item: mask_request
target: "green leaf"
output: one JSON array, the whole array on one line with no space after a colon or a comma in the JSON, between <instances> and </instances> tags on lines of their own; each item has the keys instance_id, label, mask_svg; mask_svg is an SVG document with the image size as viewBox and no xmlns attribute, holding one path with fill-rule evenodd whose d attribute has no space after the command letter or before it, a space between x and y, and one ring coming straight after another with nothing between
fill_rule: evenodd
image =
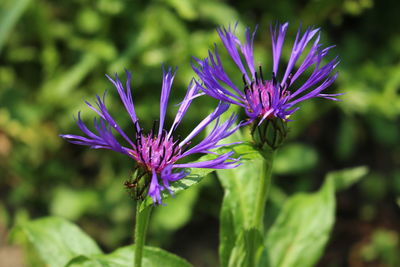
<instances>
[{"instance_id":1,"label":"green leaf","mask_svg":"<svg viewBox=\"0 0 400 267\"><path fill-rule=\"evenodd\" d=\"M150 231L156 235L159 234L161 238L166 238L175 231L185 225L190 219L194 210L194 206L198 197L200 191L201 185L194 187L190 190L185 190L175 197L169 198L163 202L167 205L160 209L154 209L152 213L152 218L150 222ZM172 213L175 216L171 216Z\"/></svg>"},{"instance_id":2,"label":"green leaf","mask_svg":"<svg viewBox=\"0 0 400 267\"><path fill-rule=\"evenodd\" d=\"M231 192L225 192L222 204L220 215L220 234L219 232L220 240L219 252L220 262L221 266L227 266L233 249L234 249L236 241L239 235L236 233L237 231L234 219L235 219L231 205L233 201L232 200Z\"/></svg>"},{"instance_id":3,"label":"green leaf","mask_svg":"<svg viewBox=\"0 0 400 267\"><path fill-rule=\"evenodd\" d=\"M53 78L49 80L44 83L40 93L43 102L50 101L60 101L64 99L69 96L75 87L77 87L93 68L99 65L99 59L94 53L88 53L83 56L79 62L69 69L64 71Z\"/></svg>"},{"instance_id":4,"label":"green leaf","mask_svg":"<svg viewBox=\"0 0 400 267\"><path fill-rule=\"evenodd\" d=\"M233 169L217 170L218 177L225 191L224 200L225 205L230 206L234 218L238 219L235 223L235 225L240 227L236 230L242 229L242 225L249 228L253 211L253 205L255 198L257 179L252 179L252 177L258 177L263 159L261 155L249 144L244 143L234 147L234 151L236 152L235 157L240 155L241 159L242 165Z\"/></svg>"},{"instance_id":5,"label":"green leaf","mask_svg":"<svg viewBox=\"0 0 400 267\"><path fill-rule=\"evenodd\" d=\"M88 256L79 256L71 260L65 267L94 267L98 266L105 267L120 267L133 266L134 258L134 245L120 248L110 254L104 255L104 254ZM142 262L142 266L151 267L157 267L161 266L166 267L188 267L193 266L185 260L175 255L158 248L150 247L145 247Z\"/></svg>"},{"instance_id":6,"label":"green leaf","mask_svg":"<svg viewBox=\"0 0 400 267\"><path fill-rule=\"evenodd\" d=\"M263 243L263 238L259 230L253 228L249 230L242 230L237 239L235 245L232 250L228 265L229 267L244 266L256 266L255 263L258 262L258 259L264 248Z\"/></svg>"},{"instance_id":7,"label":"green leaf","mask_svg":"<svg viewBox=\"0 0 400 267\"><path fill-rule=\"evenodd\" d=\"M0 22L0 52L8 36L12 29L27 7L31 0L13 0L11 1L5 1L1 3Z\"/></svg>"},{"instance_id":8,"label":"green leaf","mask_svg":"<svg viewBox=\"0 0 400 267\"><path fill-rule=\"evenodd\" d=\"M224 189L224 196L220 216L220 242L219 253L221 266L227 266L234 263L239 264L242 256L238 251L242 251L245 247L234 247L240 245L240 240L245 234L242 230L250 231L251 223L253 216L255 199L257 187L257 180L253 177L259 177L259 173L263 162L262 156L255 150L251 144L247 143L234 146L235 156L241 156L242 165L234 169L220 170L217 171L218 177ZM244 140L243 136L238 131L228 142L234 142L237 140Z\"/></svg>"},{"instance_id":9,"label":"green leaf","mask_svg":"<svg viewBox=\"0 0 400 267\"><path fill-rule=\"evenodd\" d=\"M180 16L188 20L192 20L197 18L198 17L198 13L194 5L194 1L192 0L183 1L175 0L167 0L166 2L177 11Z\"/></svg>"},{"instance_id":10,"label":"green leaf","mask_svg":"<svg viewBox=\"0 0 400 267\"><path fill-rule=\"evenodd\" d=\"M266 237L266 249L261 260L261 266L267 265L280 267L301 266L313 266L320 257L327 242L334 223L335 205L335 192L343 190L349 187L363 177L368 171L367 167L361 166L328 173L325 179L325 183L319 191L315 193L299 193L287 199L276 221L271 228Z\"/></svg>"},{"instance_id":11,"label":"green leaf","mask_svg":"<svg viewBox=\"0 0 400 267\"><path fill-rule=\"evenodd\" d=\"M336 191L340 191L344 190L348 188L365 176L368 172L368 168L365 166L360 166L358 167L350 168L337 171L331 172L327 174L327 179L331 179L334 181L335 185L335 189Z\"/></svg>"},{"instance_id":12,"label":"green leaf","mask_svg":"<svg viewBox=\"0 0 400 267\"><path fill-rule=\"evenodd\" d=\"M271 228L266 237L266 252L269 257L270 266L283 267L300 266L305 267L314 265L320 257L327 242L334 223L335 205L335 184L333 179L328 178L320 190L315 193L300 193L293 196L288 199L283 208L276 221ZM264 260L265 260L266 254L264 254Z\"/></svg>"},{"instance_id":13,"label":"green leaf","mask_svg":"<svg viewBox=\"0 0 400 267\"><path fill-rule=\"evenodd\" d=\"M274 161L274 173L282 175L292 174L296 174L304 172L313 168L317 163L318 155L314 148L303 144L297 143L290 143L292 144L285 145L279 150Z\"/></svg>"},{"instance_id":14,"label":"green leaf","mask_svg":"<svg viewBox=\"0 0 400 267\"><path fill-rule=\"evenodd\" d=\"M233 21L238 21L239 17L238 13L235 9L230 6L225 4L226 3L215 1L203 1L198 5L197 10L201 18L205 19L214 23L218 25L227 25Z\"/></svg>"},{"instance_id":15,"label":"green leaf","mask_svg":"<svg viewBox=\"0 0 400 267\"><path fill-rule=\"evenodd\" d=\"M99 210L101 203L99 196L95 191L87 190L78 190L71 188L63 187L59 187L54 190L54 196L50 204L51 214L72 220L76 220L83 214L89 210Z\"/></svg>"},{"instance_id":16,"label":"green leaf","mask_svg":"<svg viewBox=\"0 0 400 267\"><path fill-rule=\"evenodd\" d=\"M13 231L12 235L22 232L37 251L39 255L45 263L52 267L60 267L65 265L71 259L79 255L90 255L102 253L98 246L90 237L74 224L64 219L57 217L47 217L28 222L16 227Z\"/></svg>"}]
</instances>

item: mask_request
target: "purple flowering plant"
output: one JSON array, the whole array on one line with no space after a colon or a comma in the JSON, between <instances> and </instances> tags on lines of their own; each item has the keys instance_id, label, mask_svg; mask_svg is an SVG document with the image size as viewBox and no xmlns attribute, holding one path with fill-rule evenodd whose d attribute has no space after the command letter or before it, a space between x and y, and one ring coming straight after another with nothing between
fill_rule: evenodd
<instances>
[{"instance_id":1,"label":"purple flowering plant","mask_svg":"<svg viewBox=\"0 0 400 267\"><path fill-rule=\"evenodd\" d=\"M124 88L116 73L114 79L107 77L117 90L121 100L134 125L134 134L126 134L110 114L105 103L105 92L102 98L97 96L96 106L86 101L87 105L99 116L94 119L94 131L90 130L82 120L79 112L77 124L84 135L65 134L60 136L74 144L88 146L94 149L109 149L129 156L135 163L133 180L124 182L126 187L135 191L137 203L136 213L135 236L134 266L141 267L146 230L152 206L148 206L143 195L147 194L154 204L162 204L162 191L167 190L170 194L174 193L171 187L170 183L176 182L188 176L191 169L227 169L236 167L240 165L238 158L233 158L234 150L220 154L213 150L232 144L218 144L221 140L229 136L239 128L240 124L235 126L236 115L232 113L226 121L221 122L220 117L229 107L228 103L220 102L213 112L207 116L183 139L179 136L174 136L175 131L179 125L193 100L202 95L196 82L190 82L185 96L180 105L171 127L167 130L165 126L165 121L169 97L176 72L169 68L166 72L163 67L163 77L160 101L160 115L159 120L154 121L152 129L146 132L141 128L139 120L136 114L130 85L131 74L126 70L127 81ZM178 163L193 154L210 154L214 157L194 162L186 162ZM191 144L192 139L207 127L211 129L207 136L195 145ZM126 142L129 146L122 146L113 133L118 133Z\"/></svg>"},{"instance_id":2,"label":"purple flowering plant","mask_svg":"<svg viewBox=\"0 0 400 267\"><path fill-rule=\"evenodd\" d=\"M238 109L244 111L245 119L241 122L242 126L249 126L252 140L246 143L248 155L243 155L244 164L233 171L217 172L226 192L221 209L221 232L226 233L226 224L231 231L221 239L220 250L220 259L223 266L256 266L254 262L262 262L254 248L262 247L266 253L271 253L271 266L287 266L282 263L277 264L281 259L275 261L279 256L272 255L275 248L280 246L284 247L279 239L272 241L272 248L264 247L254 235L264 237L268 233L264 228L264 215L271 185L273 164L277 148L282 144L288 133L287 123L291 120L291 115L299 109L299 103L312 98L323 98L337 101L340 93L325 93L326 89L336 80L338 74L335 70L339 62L338 57L327 59L329 53L334 46L324 46L320 41L320 28L308 28L303 32L299 29L295 37L287 63L282 62L282 55L288 23L270 25L270 31L272 43L272 68L267 72L260 66L256 67L254 56L254 39L256 35L257 27L252 33L248 27L245 32L245 41L241 42L235 34L236 26L221 27L216 30L229 56L237 68L237 73L231 75L223 68L226 63L222 61L216 44L214 51L209 51L208 57L202 59L194 58L192 65L194 71L201 80L196 83L204 93L221 101L232 104ZM285 214L278 223L277 235L283 239L279 228L287 222L290 228L290 214ZM239 185L240 189L237 194L248 200L244 203L230 196L232 189ZM245 141L247 135L238 133L231 141ZM237 250L241 247L245 248L241 257L237 255ZM235 173L245 174L246 179L239 177ZM243 83L231 78L242 77ZM243 212L232 211L232 207ZM272 73L269 79L265 73ZM282 253L284 258L290 257ZM232 243L237 244L233 248ZM249 158L251 152L253 156Z\"/></svg>"},{"instance_id":3,"label":"purple flowering plant","mask_svg":"<svg viewBox=\"0 0 400 267\"><path fill-rule=\"evenodd\" d=\"M95 132L89 129L82 120L79 112L77 122L78 126L85 136L69 134L60 135L65 139L74 144L89 146L94 149L109 149L126 155L132 158L135 162L138 170L136 179L132 182L125 182L126 187L139 187L139 179L150 177L141 187L139 197L147 190L148 194L155 204L162 204L161 191L166 190L173 194L169 183L180 180L189 174L188 168L199 168L222 169L238 167L238 159L231 158L233 151L218 155L213 159L198 162L176 163L182 159L193 154L215 153L210 151L225 145L217 144L223 139L231 135L239 126L233 127L237 116L233 114L224 122L220 123L219 116L228 109L229 104L220 102L214 111L205 118L182 141L180 136L175 137L174 132L182 120L193 99L201 95L197 83L190 82L186 95L181 103L176 116L169 130L165 129L164 125L169 97L175 74L169 67L168 71L163 70L163 78L160 102L160 114L159 121L154 121L153 128L147 132L142 129L135 111L130 85L131 74L126 70L127 78L125 88L116 74L115 80L107 76L117 90L121 100L134 125L135 134L128 136L116 122L107 109L105 102L105 92L102 98L97 96L96 107L86 101L86 103L99 117L94 119L94 126ZM191 146L191 140L214 121L215 125L207 136L196 145ZM121 145L114 135L113 129L130 145L126 146Z\"/></svg>"},{"instance_id":4,"label":"purple flowering plant","mask_svg":"<svg viewBox=\"0 0 400 267\"><path fill-rule=\"evenodd\" d=\"M253 131L265 121L274 123L273 127L281 133L278 139L283 139L286 135L286 123L292 114L300 108L296 105L308 99L317 97L335 100L340 94L323 93L337 78L338 73L334 71L339 62L337 56L325 63L323 61L334 46L324 47L320 42L320 28L307 28L303 34L298 30L293 44L288 63L282 67L281 56L287 30L288 23L270 26L272 45L272 69L266 73L272 73L271 79L267 79L261 65L257 68L254 62L254 38L258 27L252 33L248 27L245 33L245 40L243 44L235 34L236 27L222 27L217 29L218 34L226 50L238 69L239 74L243 79L243 84L235 84L225 71L216 45L214 52L209 51L209 55L204 59L195 58L192 67L202 82L197 84L205 94L220 100L243 108L247 117L247 124L253 123ZM263 132L261 136L262 142L269 142L268 137L262 135L269 135ZM295 83L301 77L306 81L299 83ZM269 143L275 150L277 145ZM311 71L311 75L306 75L307 70ZM299 65L296 69L296 64L300 61Z\"/></svg>"},{"instance_id":5,"label":"purple flowering plant","mask_svg":"<svg viewBox=\"0 0 400 267\"><path fill-rule=\"evenodd\" d=\"M337 101L340 94L324 92L338 78L335 70L339 62L337 57L327 60L328 54L334 46L323 46L320 41L320 29L308 27L303 33L299 28L286 65L282 63L282 54L288 23L270 26L272 45L272 76L268 79L261 65L257 68L254 62L254 40L257 28L252 33L248 27L245 32L245 42L241 42L235 34L236 27L218 28L217 32L228 54L235 64L244 84L234 82L225 70L216 45L214 51L209 51L208 57L201 59L194 58L192 68L200 79L191 81L170 127L165 127L168 101L176 71L163 69L159 119L154 122L150 130L145 131L136 113L130 85L131 75L127 70L125 86L115 73L115 78L107 77L116 89L122 103L132 122L133 131L129 133L123 130L108 111L105 101L106 93L101 97L97 95L95 105L85 101L89 108L97 114L92 130L82 121L80 111L76 122L83 135L67 134L60 135L69 142L95 149L109 149L130 157L133 161L133 178L125 182L125 186L137 199L134 246L129 249L135 267L142 267L142 257L151 258L152 249L144 246L147 227L152 208L162 203L165 197L187 187L174 186L192 178L201 170L216 170L225 192L221 210L220 225L220 266L311 266L318 258L327 240L334 216L334 182L328 178L317 193L289 198L270 229L264 229L264 215L271 185L273 164L276 151L287 136L287 123L299 108L298 103L313 98L323 98ZM217 107L207 116L183 139L175 133L193 100L206 95L220 100ZM236 124L237 115L228 111L231 105L245 115L245 119ZM207 128L207 135L195 145L192 140ZM206 154L197 161L188 163L188 157L194 154ZM173 266L190 266L187 262L175 257ZM249 143L244 130L249 126L252 139ZM313 217L313 223L303 222L308 217ZM307 253L299 253L300 249L307 249ZM210 171L200 172L202 177ZM201 176L194 179L199 182ZM314 216L309 216L311 210Z\"/></svg>"}]
</instances>

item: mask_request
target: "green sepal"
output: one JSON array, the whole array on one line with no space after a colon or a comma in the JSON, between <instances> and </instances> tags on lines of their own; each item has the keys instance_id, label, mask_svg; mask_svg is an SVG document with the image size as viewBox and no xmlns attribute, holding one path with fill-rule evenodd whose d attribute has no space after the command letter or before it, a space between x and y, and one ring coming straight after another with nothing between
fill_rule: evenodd
<instances>
[{"instance_id":1,"label":"green sepal","mask_svg":"<svg viewBox=\"0 0 400 267\"><path fill-rule=\"evenodd\" d=\"M264 156L272 153L270 152L279 148L283 143L287 136L288 132L287 122L279 118L273 118L269 119L267 118L259 125L259 119L254 121L251 127L251 133L255 148Z\"/></svg>"}]
</instances>

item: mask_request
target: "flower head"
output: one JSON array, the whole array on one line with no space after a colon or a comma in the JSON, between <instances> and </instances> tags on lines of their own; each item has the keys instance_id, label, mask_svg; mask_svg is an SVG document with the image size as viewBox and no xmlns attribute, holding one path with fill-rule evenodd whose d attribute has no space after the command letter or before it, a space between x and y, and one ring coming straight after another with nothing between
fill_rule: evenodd
<instances>
[{"instance_id":1,"label":"flower head","mask_svg":"<svg viewBox=\"0 0 400 267\"><path fill-rule=\"evenodd\" d=\"M166 130L164 126L168 100L175 74L169 68L166 72L163 68L163 79L160 102L160 116L159 121L155 121L151 130L146 133L140 126L133 102L130 86L131 74L126 70L127 79L125 89L116 73L115 80L107 76L117 90L121 100L134 125L135 132L133 139L123 131L107 110L105 103L105 93L102 99L97 95L96 107L88 102L85 103L100 116L94 119L95 132L91 131L82 120L79 112L77 123L80 129L86 136L66 134L60 136L74 144L90 146L95 149L101 148L113 150L131 157L136 163L137 168L141 170L137 179L145 176L150 177L143 187L153 199L154 203L161 204L161 191L167 189L172 193L169 183L183 178L189 174L184 168L210 168L217 169L232 168L238 166L237 159L231 159L233 152L218 155L215 159L201 162L187 163L176 163L183 158L194 153L215 153L210 151L221 146L216 143L233 133L238 127L231 127L237 118L234 114L226 121L220 124L219 117L230 105L220 102L216 109L198 124L186 138L182 140L179 136L175 138L173 134L183 118L193 99L200 95L199 88L196 83L191 82L170 129ZM191 140L215 120L215 125L209 135L196 145L191 146ZM115 130L130 146L122 146L114 135ZM125 186L134 187L135 185L127 182ZM181 169L175 173L173 169Z\"/></svg>"},{"instance_id":2,"label":"flower head","mask_svg":"<svg viewBox=\"0 0 400 267\"><path fill-rule=\"evenodd\" d=\"M261 66L257 69L254 63L253 43L256 30L251 35L249 27L246 31L246 39L243 45L234 33L235 29L220 27L217 31L228 53L238 68L243 79L243 85L239 86L234 83L225 72L216 47L214 54L210 51L208 57L203 60L195 59L196 64L191 65L202 81L199 85L203 92L217 99L243 107L248 117L248 123L257 121L259 126L266 119L278 118L286 121L299 107L294 106L300 102L310 98L319 97L334 100L338 100L334 97L342 94L325 94L321 92L332 84L337 77L337 73L332 74L338 63L337 57L325 64L321 63L333 46L323 48L320 42L320 34L319 29L308 28L301 36L301 29L298 30L289 60L286 66L279 72L280 58L288 23L284 23L270 28L272 43L272 53L273 59L272 76L270 80L264 79ZM304 83L295 86L294 82L309 68L313 68L312 73L306 79ZM296 64L303 55L302 61L296 69ZM309 45L308 53L305 51Z\"/></svg>"}]
</instances>

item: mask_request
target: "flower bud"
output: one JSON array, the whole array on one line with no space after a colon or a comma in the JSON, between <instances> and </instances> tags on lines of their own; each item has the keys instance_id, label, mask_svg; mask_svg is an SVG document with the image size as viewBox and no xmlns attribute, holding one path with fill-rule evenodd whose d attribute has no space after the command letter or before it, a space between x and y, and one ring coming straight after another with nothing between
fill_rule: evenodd
<instances>
[{"instance_id":1,"label":"flower bud","mask_svg":"<svg viewBox=\"0 0 400 267\"><path fill-rule=\"evenodd\" d=\"M279 118L275 118L265 119L259 126L259 120L255 120L252 125L251 132L252 137L256 148L263 154L275 150L283 143L286 138L288 131L287 122Z\"/></svg>"}]
</instances>

